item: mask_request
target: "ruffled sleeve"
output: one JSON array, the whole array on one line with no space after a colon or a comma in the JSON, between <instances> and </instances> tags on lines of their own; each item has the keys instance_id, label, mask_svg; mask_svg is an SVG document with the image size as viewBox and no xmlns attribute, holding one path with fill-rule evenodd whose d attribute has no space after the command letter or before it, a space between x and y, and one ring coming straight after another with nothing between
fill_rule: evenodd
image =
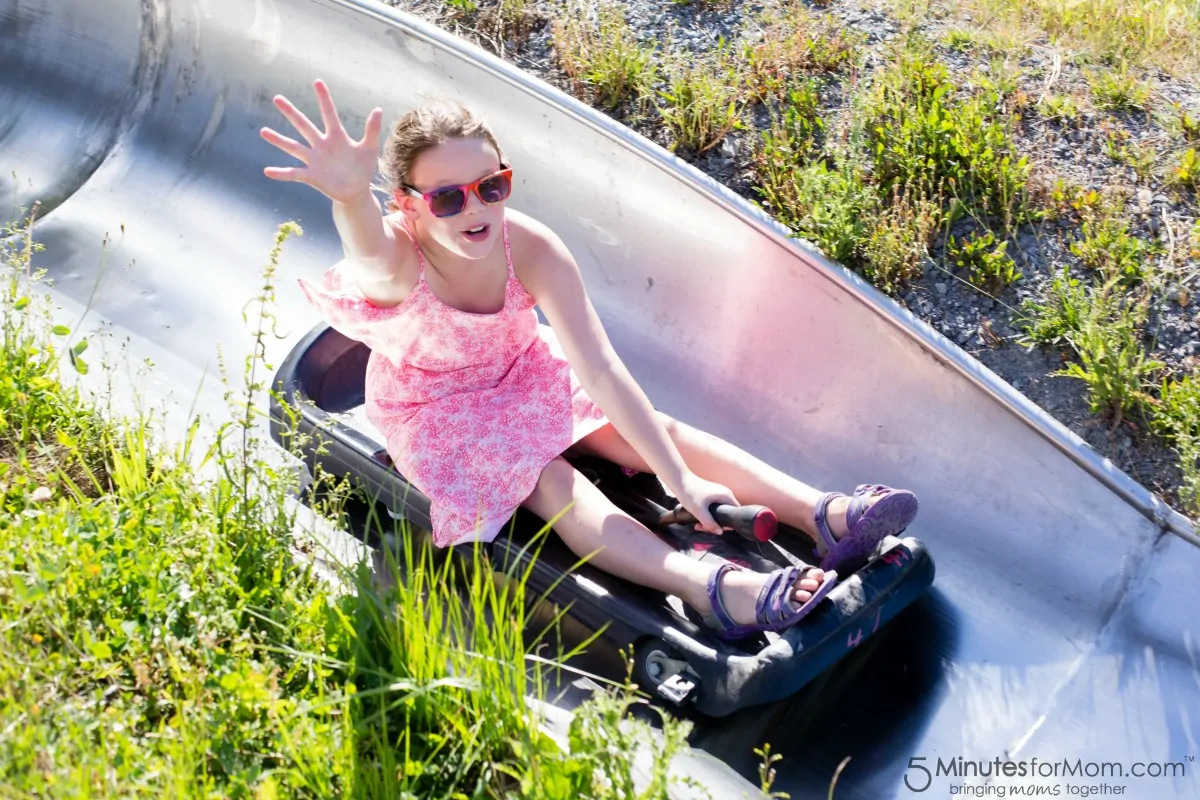
<instances>
[{"instance_id":1,"label":"ruffled sleeve","mask_svg":"<svg viewBox=\"0 0 1200 800\"><path fill-rule=\"evenodd\" d=\"M366 344L373 350L383 349L386 338L384 323L393 320L407 304L405 300L393 307L379 307L363 295L345 269L347 261L343 260L326 270L317 281L313 282L298 277L297 282L308 300L332 327L348 337Z\"/></svg>"}]
</instances>

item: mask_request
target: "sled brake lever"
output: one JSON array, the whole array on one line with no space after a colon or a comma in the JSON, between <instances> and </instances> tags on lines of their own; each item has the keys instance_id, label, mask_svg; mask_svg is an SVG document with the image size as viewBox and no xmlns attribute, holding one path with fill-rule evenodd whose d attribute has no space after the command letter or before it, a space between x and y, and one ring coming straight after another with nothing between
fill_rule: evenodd
<instances>
[{"instance_id":1,"label":"sled brake lever","mask_svg":"<svg viewBox=\"0 0 1200 800\"><path fill-rule=\"evenodd\" d=\"M777 528L777 518L772 510L762 505L750 505L742 506L714 503L708 509L716 522L723 527L731 528L745 538L753 541L764 542L769 541L775 536ZM674 509L663 513L659 519L659 527L673 524L695 524L699 521L681 504Z\"/></svg>"}]
</instances>

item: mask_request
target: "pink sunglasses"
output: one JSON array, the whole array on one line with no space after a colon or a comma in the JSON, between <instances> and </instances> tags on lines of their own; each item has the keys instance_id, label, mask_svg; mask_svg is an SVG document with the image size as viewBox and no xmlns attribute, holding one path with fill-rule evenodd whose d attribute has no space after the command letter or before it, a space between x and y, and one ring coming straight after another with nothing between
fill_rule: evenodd
<instances>
[{"instance_id":1,"label":"pink sunglasses","mask_svg":"<svg viewBox=\"0 0 1200 800\"><path fill-rule=\"evenodd\" d=\"M502 164L502 169L468 184L444 187L424 193L404 183L400 187L414 196L423 198L434 216L439 218L452 216L462 212L466 205L469 193L474 192L482 202L489 205L501 202L511 194L512 168Z\"/></svg>"}]
</instances>

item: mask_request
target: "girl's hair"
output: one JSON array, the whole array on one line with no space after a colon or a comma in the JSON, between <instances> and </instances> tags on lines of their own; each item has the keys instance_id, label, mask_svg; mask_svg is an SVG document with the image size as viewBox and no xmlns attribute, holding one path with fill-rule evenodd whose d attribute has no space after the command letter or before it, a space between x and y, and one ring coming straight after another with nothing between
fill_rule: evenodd
<instances>
[{"instance_id":1,"label":"girl's hair","mask_svg":"<svg viewBox=\"0 0 1200 800\"><path fill-rule=\"evenodd\" d=\"M408 182L412 167L421 153L450 139L463 138L482 138L491 144L503 162L503 153L490 127L474 112L462 103L444 98L439 98L423 104L405 113L394 125L383 149L383 154L378 163L379 169L389 194ZM386 205L388 212L399 209L394 199L389 197Z\"/></svg>"}]
</instances>

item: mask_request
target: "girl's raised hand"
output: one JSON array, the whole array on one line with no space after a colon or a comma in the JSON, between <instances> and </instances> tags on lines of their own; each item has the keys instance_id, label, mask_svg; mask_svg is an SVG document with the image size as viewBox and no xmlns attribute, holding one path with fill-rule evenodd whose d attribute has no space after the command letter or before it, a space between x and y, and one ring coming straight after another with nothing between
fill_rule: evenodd
<instances>
[{"instance_id":1,"label":"girl's raised hand","mask_svg":"<svg viewBox=\"0 0 1200 800\"><path fill-rule=\"evenodd\" d=\"M342 125L328 87L319 78L314 84L325 132L321 131L285 97L278 95L274 98L275 105L296 130L309 143L308 147L269 128L259 131L263 139L304 163L307 167L265 167L264 174L270 179L306 183L321 192L332 200L347 203L369 190L371 179L376 172L382 115L382 108L375 108L367 118L363 139L354 141Z\"/></svg>"}]
</instances>

